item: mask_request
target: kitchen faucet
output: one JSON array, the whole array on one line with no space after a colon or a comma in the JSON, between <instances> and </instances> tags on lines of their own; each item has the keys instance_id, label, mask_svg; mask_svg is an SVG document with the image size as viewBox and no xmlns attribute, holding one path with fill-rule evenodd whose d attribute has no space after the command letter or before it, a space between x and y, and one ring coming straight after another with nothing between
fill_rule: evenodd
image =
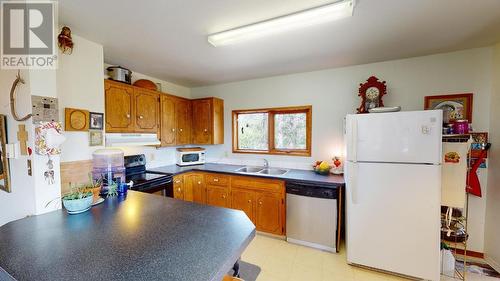
<instances>
[{"instance_id":1,"label":"kitchen faucet","mask_svg":"<svg viewBox=\"0 0 500 281\"><path fill-rule=\"evenodd\" d=\"M264 167L267 168L269 167L269 161L267 159L263 159L264 161Z\"/></svg>"}]
</instances>

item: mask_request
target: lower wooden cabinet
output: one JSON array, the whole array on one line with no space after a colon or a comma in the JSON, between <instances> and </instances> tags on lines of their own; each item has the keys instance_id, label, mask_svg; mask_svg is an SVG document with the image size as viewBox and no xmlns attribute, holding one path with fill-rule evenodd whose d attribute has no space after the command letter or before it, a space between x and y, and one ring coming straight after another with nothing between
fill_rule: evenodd
<instances>
[{"instance_id":1,"label":"lower wooden cabinet","mask_svg":"<svg viewBox=\"0 0 500 281\"><path fill-rule=\"evenodd\" d=\"M255 207L254 209L255 201L255 192L243 189L236 188L232 188L232 197L231 195L232 203L232 208L235 209L240 210L245 212L249 219L253 222L255 222Z\"/></svg>"},{"instance_id":2,"label":"lower wooden cabinet","mask_svg":"<svg viewBox=\"0 0 500 281\"><path fill-rule=\"evenodd\" d=\"M213 206L229 208L231 207L229 193L229 187L211 185L207 185L207 204Z\"/></svg>"},{"instance_id":3,"label":"lower wooden cabinet","mask_svg":"<svg viewBox=\"0 0 500 281\"><path fill-rule=\"evenodd\" d=\"M257 230L260 231L278 235L285 235L285 224L286 220L285 207L285 186L283 181L246 176L233 176L216 173L191 172L183 175L174 176L174 197L181 200L190 201L213 206L237 209L243 211L255 225Z\"/></svg>"},{"instance_id":4,"label":"lower wooden cabinet","mask_svg":"<svg viewBox=\"0 0 500 281\"><path fill-rule=\"evenodd\" d=\"M207 202L207 195L204 177L204 175L200 173L189 173L184 175L184 184L186 188L187 189L191 191L192 191L192 201L197 203L206 204Z\"/></svg>"}]
</instances>

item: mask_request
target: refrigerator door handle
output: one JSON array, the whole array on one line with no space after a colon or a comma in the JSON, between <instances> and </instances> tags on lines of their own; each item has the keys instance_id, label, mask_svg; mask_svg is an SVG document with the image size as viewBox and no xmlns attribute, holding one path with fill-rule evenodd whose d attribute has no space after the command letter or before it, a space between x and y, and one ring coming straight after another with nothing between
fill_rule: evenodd
<instances>
[{"instance_id":1,"label":"refrigerator door handle","mask_svg":"<svg viewBox=\"0 0 500 281\"><path fill-rule=\"evenodd\" d=\"M350 139L351 145L351 150L352 159L351 159L355 164L357 161L357 154L358 134L358 127L357 120L353 118L352 120L351 118L351 141Z\"/></svg>"},{"instance_id":2,"label":"refrigerator door handle","mask_svg":"<svg viewBox=\"0 0 500 281\"><path fill-rule=\"evenodd\" d=\"M352 168L350 169L349 176L349 181L351 197L351 202L353 205L357 204L358 200L357 199L357 170L358 168L356 163L352 163Z\"/></svg>"}]
</instances>

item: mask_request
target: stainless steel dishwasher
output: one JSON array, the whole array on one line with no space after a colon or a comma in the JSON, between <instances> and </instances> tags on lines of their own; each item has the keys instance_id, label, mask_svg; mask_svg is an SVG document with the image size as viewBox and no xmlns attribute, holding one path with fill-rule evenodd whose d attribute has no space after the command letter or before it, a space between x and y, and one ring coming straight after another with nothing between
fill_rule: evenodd
<instances>
[{"instance_id":1,"label":"stainless steel dishwasher","mask_svg":"<svg viewBox=\"0 0 500 281\"><path fill-rule=\"evenodd\" d=\"M319 186L315 184L300 182L286 182L287 199L286 232L288 242L311 247L327 251L336 252L337 242L338 220L338 192L335 188Z\"/></svg>"}]
</instances>

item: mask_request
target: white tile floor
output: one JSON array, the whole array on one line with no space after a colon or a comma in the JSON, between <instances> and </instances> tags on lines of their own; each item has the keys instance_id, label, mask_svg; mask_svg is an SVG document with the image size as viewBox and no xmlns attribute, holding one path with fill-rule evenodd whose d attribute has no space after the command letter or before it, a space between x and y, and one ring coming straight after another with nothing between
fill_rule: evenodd
<instances>
[{"instance_id":1,"label":"white tile floor","mask_svg":"<svg viewBox=\"0 0 500 281\"><path fill-rule=\"evenodd\" d=\"M249 246L242 256L242 260L259 266L262 270L257 281L379 281L408 280L399 277L367 270L351 266L346 263L345 251L343 248L339 254L329 253L301 246L294 245L281 240L258 234ZM499 281L500 279L485 277L469 274L467 280L476 281ZM451 278L443 278L442 281L455 281Z\"/></svg>"}]
</instances>

